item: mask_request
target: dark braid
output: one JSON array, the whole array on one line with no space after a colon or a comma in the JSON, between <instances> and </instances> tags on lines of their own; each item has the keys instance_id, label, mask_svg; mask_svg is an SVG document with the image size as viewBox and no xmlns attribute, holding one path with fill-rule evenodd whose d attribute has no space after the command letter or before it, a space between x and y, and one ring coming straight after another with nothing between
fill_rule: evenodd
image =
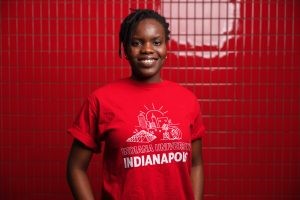
<instances>
[{"instance_id":1,"label":"dark braid","mask_svg":"<svg viewBox=\"0 0 300 200\"><path fill-rule=\"evenodd\" d=\"M167 23L166 19L155 11L148 9L131 9L132 11L124 20L121 25L119 35L119 56L121 57L122 52L121 48L122 44L125 51L127 51L127 49L130 43L132 31L134 30L138 23L144 19L154 19L158 21L163 27L164 28L166 41L168 41L170 38L169 23Z\"/></svg>"}]
</instances>

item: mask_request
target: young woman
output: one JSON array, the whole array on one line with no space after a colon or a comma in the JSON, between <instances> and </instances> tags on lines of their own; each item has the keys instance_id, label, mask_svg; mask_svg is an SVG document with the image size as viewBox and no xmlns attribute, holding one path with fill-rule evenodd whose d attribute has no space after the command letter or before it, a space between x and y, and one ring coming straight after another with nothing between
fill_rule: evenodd
<instances>
[{"instance_id":1,"label":"young woman","mask_svg":"<svg viewBox=\"0 0 300 200\"><path fill-rule=\"evenodd\" d=\"M100 151L100 144L105 143L103 152L102 199L123 200L151 200L156 199L163 200L178 199L183 200L202 199L203 193L203 175L202 146L201 140L204 131L199 104L196 97L188 90L175 83L162 79L160 72L167 57L167 44L170 32L168 29L169 25L163 16L152 10L143 9L134 11L126 17L121 25L120 35L120 56L122 44L126 59L130 62L132 72L131 77L116 81L98 89L91 94L82 107L72 127L67 131L75 137L70 153L67 166L67 172L68 182L75 199L94 199L90 183L86 172L93 154Z\"/></svg>"}]
</instances>

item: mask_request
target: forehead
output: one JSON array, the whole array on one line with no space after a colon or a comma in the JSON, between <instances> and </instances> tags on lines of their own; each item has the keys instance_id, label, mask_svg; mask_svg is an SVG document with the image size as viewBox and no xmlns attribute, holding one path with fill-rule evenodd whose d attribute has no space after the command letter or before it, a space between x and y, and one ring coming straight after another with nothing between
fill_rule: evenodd
<instances>
[{"instance_id":1,"label":"forehead","mask_svg":"<svg viewBox=\"0 0 300 200\"><path fill-rule=\"evenodd\" d=\"M132 36L139 35L151 34L160 35L164 35L164 28L162 24L158 21L156 19L148 18L146 19L144 19L139 22L132 32Z\"/></svg>"}]
</instances>

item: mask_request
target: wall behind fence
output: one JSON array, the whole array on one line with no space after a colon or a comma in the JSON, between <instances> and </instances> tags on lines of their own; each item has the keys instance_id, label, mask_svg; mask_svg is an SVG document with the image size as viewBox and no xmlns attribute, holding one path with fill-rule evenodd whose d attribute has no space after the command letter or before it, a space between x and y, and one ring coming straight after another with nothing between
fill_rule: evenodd
<instances>
[{"instance_id":1,"label":"wall behind fence","mask_svg":"<svg viewBox=\"0 0 300 200\"><path fill-rule=\"evenodd\" d=\"M204 137L205 183L205 199L299 199L300 173L300 104L300 46L299 41L300 3L296 0L246 0L179 1L156 0L151 1L117 0L108 1L84 0L29 1L3 0L0 4L0 66L0 187L1 199L72 199L65 180L65 162L72 138L66 134L66 129L70 126L84 99L96 88L109 82L129 75L129 68L126 60L118 58L118 37L119 25L123 17L129 13L129 8L152 8L165 15L170 23L172 32L167 63L163 72L164 78L178 82L193 91L198 96L208 134ZM99 190L101 170L101 155L94 157L89 172L94 189L99 197Z\"/></svg>"}]
</instances>

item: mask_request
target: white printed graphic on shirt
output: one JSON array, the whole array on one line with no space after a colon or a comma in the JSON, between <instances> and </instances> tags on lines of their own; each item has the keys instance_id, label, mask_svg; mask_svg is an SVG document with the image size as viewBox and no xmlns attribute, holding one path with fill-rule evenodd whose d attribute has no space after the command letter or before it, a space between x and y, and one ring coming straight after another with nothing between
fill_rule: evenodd
<instances>
[{"instance_id":1,"label":"white printed graphic on shirt","mask_svg":"<svg viewBox=\"0 0 300 200\"><path fill-rule=\"evenodd\" d=\"M149 107L145 106L145 110L140 112L137 117L138 125L134 131L133 136L127 139L127 142L144 143L149 143L153 141L158 138L161 138L161 140L180 140L182 137L182 133L180 129L178 127L179 124L174 124L171 119L166 116L168 115L166 115L168 111L163 111L163 105L159 108L155 108L155 107L152 103L152 108L147 108Z\"/></svg>"},{"instance_id":2,"label":"white printed graphic on shirt","mask_svg":"<svg viewBox=\"0 0 300 200\"><path fill-rule=\"evenodd\" d=\"M182 141L182 132L178 126L180 124L173 123L171 119L167 115L168 111L166 111L163 106L156 108L152 103L152 107L144 106L144 111L140 111L137 117L137 125L134 131L133 130L133 135L126 140L128 146L121 148L121 152L123 159L125 169L144 167L156 165L160 165L180 163L186 163L190 159L191 147L191 143ZM155 140L158 140L162 142L150 143Z\"/></svg>"}]
</instances>

